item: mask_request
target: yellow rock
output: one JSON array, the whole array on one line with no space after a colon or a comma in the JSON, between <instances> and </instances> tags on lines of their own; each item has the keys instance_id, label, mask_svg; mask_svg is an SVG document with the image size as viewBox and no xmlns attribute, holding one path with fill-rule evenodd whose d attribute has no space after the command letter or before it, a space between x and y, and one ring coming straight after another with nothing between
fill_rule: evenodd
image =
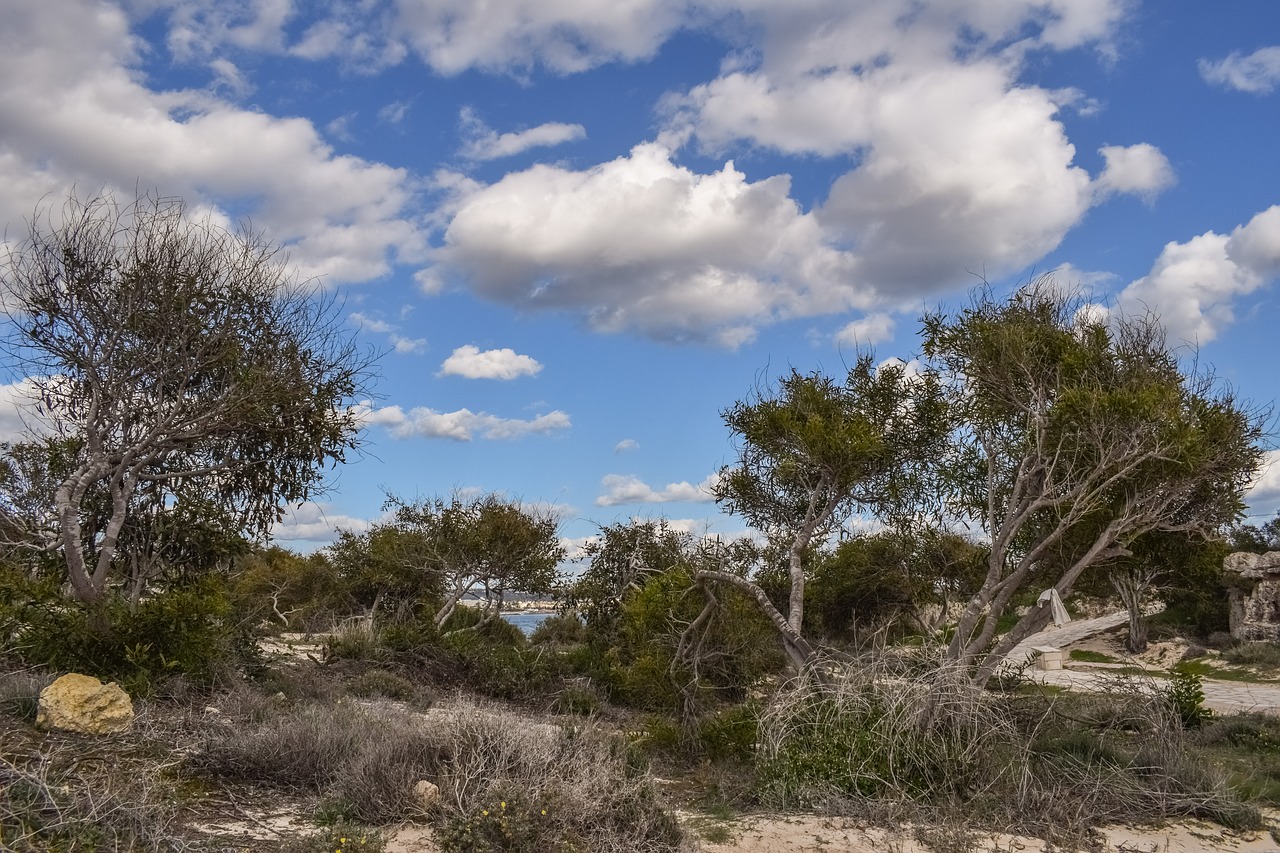
<instances>
[{"instance_id":1,"label":"yellow rock","mask_svg":"<svg viewBox=\"0 0 1280 853\"><path fill-rule=\"evenodd\" d=\"M73 673L62 676L41 691L36 724L41 727L97 735L125 731L133 721L134 713L130 697L114 682L105 684L93 677Z\"/></svg>"}]
</instances>

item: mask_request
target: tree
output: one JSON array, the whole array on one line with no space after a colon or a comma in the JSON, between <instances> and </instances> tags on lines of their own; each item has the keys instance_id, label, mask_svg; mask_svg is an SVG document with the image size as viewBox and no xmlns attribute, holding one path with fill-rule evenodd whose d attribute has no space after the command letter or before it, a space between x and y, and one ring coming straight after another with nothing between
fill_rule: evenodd
<instances>
[{"instance_id":1,"label":"tree","mask_svg":"<svg viewBox=\"0 0 1280 853\"><path fill-rule=\"evenodd\" d=\"M961 614L948 655L973 669L976 680L985 681L1009 648L1045 624L1046 608L1034 608L996 643L996 622L1031 584L1066 595L1084 571L1128 555L1131 542L1152 531L1208 535L1238 517L1243 507L1241 496L1260 460L1265 414L1243 404L1205 372L1183 371L1154 318L1118 316L1104 322L1047 279L1037 280L1000 302L984 291L955 316L935 312L924 317L924 352L946 389L959 422L948 486L955 511L979 525L991 541L985 577Z\"/></svg>"},{"instance_id":2,"label":"tree","mask_svg":"<svg viewBox=\"0 0 1280 853\"><path fill-rule=\"evenodd\" d=\"M1255 553L1266 553L1272 551L1280 551L1280 513L1276 517L1260 525L1245 523L1234 526L1227 530L1226 541L1232 551L1239 551Z\"/></svg>"},{"instance_id":3,"label":"tree","mask_svg":"<svg viewBox=\"0 0 1280 853\"><path fill-rule=\"evenodd\" d=\"M583 550L589 566L567 591L566 602L583 615L589 637L607 646L616 639L624 600L629 594L640 590L650 578L684 564L689 545L688 535L671 528L666 520L634 520L603 526L598 537L587 543Z\"/></svg>"},{"instance_id":4,"label":"tree","mask_svg":"<svg viewBox=\"0 0 1280 853\"><path fill-rule=\"evenodd\" d=\"M548 594L556 586L558 565L565 555L558 539L556 519L547 513L491 493L475 498L425 499L409 502L393 496L386 502L394 517L346 543L341 539L338 546L354 548L365 542L366 552L376 554L378 559L364 564L378 576L372 581L379 589L378 597L385 591L412 592L421 595L430 590L437 607L432 618L437 628L443 627L464 597L480 589L484 597L482 624L500 616L506 591ZM353 562L334 556L339 563Z\"/></svg>"},{"instance_id":5,"label":"tree","mask_svg":"<svg viewBox=\"0 0 1280 853\"><path fill-rule=\"evenodd\" d=\"M779 632L791 663L799 669L811 660L815 651L803 634L806 574L805 555L813 545L821 543L858 508L870 510L888 518L900 518L919 502L921 473L940 453L948 429L947 414L933 377L914 375L903 362L891 361L877 367L869 354L859 358L843 385L822 374L803 375L794 371L780 380L776 392L733 406L722 415L739 442L738 463L723 468L714 492L717 500L726 510L743 515L751 525L785 548L789 588L785 615L771 600L760 584L738 573L705 569L697 577L735 585L752 597Z\"/></svg>"},{"instance_id":6,"label":"tree","mask_svg":"<svg viewBox=\"0 0 1280 853\"><path fill-rule=\"evenodd\" d=\"M8 317L5 353L33 386L43 428L75 450L67 471L60 475L52 496L56 542L75 598L91 607L101 603L118 568L121 535L145 490L165 493L156 506L167 508L190 493L229 514L248 535L264 534L278 519L282 503L311 499L321 485L324 468L358 446L359 414L349 406L365 389L372 357L357 350L331 300L318 296L288 268L278 249L248 231L228 232L208 218L192 218L179 199L144 197L124 206L108 196L83 200L72 194L56 223L50 211L37 211L25 240L10 251L0 267L0 294Z\"/></svg>"}]
</instances>

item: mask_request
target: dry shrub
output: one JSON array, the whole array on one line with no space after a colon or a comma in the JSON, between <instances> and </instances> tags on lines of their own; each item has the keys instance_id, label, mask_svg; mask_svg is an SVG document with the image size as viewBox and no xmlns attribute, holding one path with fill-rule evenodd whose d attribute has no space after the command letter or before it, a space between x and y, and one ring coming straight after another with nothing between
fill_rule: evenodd
<instances>
[{"instance_id":1,"label":"dry shrub","mask_svg":"<svg viewBox=\"0 0 1280 853\"><path fill-rule=\"evenodd\" d=\"M527 846L466 847L454 845L452 849L575 850L610 853L676 850L681 838L673 818L657 804L652 778L631 760L624 743L587 725L573 728L553 726L501 709L460 700L416 714L388 703L312 705L281 709L279 715L256 724L227 726L205 743L191 763L207 772L293 791L308 791L344 805L344 811L357 820L376 825L424 815L411 794L415 781L426 779L440 786L441 799L429 817L443 828L446 840L454 830L462 837L518 829Z\"/></svg>"},{"instance_id":2,"label":"dry shrub","mask_svg":"<svg viewBox=\"0 0 1280 853\"><path fill-rule=\"evenodd\" d=\"M928 671L905 671L874 665L824 680L807 676L780 693L760 717L760 778L765 801L782 808L819 806L872 820L880 817L949 826L960 839L970 827L1035 834L1063 844L1083 844L1094 827L1111 822L1142 822L1188 816L1208 818L1235 828L1259 826L1259 812L1240 801L1216 772L1188 756L1186 733L1176 707L1149 683L1117 678L1096 696L1002 695L976 689L962 671L943 663Z\"/></svg>"},{"instance_id":3,"label":"dry shrub","mask_svg":"<svg viewBox=\"0 0 1280 853\"><path fill-rule=\"evenodd\" d=\"M64 853L92 853L109 850L167 853L189 849L182 839L169 783L164 780L165 764L141 752L128 738L109 738L87 743L84 739L49 733L35 738L27 729L10 729L0 733L0 849L17 853L39 853L54 850Z\"/></svg>"}]
</instances>

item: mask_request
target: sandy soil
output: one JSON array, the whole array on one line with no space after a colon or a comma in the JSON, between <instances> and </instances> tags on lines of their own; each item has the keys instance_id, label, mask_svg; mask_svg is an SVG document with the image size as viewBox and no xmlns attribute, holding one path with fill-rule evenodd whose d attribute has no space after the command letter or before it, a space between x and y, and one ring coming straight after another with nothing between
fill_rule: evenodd
<instances>
[{"instance_id":1,"label":"sandy soil","mask_svg":"<svg viewBox=\"0 0 1280 853\"><path fill-rule=\"evenodd\" d=\"M724 827L729 839L719 843L701 842L699 849L705 853L932 853L933 848L923 845L910 830L893 832L842 819L800 815L796 816L756 816L726 823L694 821L703 827ZM1185 822L1165 827L1149 828L1114 827L1103 830L1103 846L1099 849L1105 853L1278 853L1280 845L1267 831L1237 833L1206 823ZM975 850L991 853L1046 853L1046 843L1036 839L1001 834L976 838ZM423 827L411 826L400 829L386 846L387 853L436 853L430 830Z\"/></svg>"}]
</instances>

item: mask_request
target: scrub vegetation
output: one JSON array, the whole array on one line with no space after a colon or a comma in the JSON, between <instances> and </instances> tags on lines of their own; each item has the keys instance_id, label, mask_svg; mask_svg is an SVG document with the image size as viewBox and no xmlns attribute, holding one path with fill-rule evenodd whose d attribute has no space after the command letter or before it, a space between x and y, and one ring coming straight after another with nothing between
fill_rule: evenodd
<instances>
[{"instance_id":1,"label":"scrub vegetation","mask_svg":"<svg viewBox=\"0 0 1280 853\"><path fill-rule=\"evenodd\" d=\"M1238 829L1264 827L1263 808L1280 806L1280 717L1209 714L1201 681L1219 671L1190 659L1157 679L1120 670L1094 694L1055 693L1003 665L1008 649L1049 621L1048 589L1073 606L1087 596L1129 609L1128 648L1174 633L1211 646L1227 622L1221 558L1232 549L1272 549L1277 526L1239 527L1243 491L1261 458L1267 415L1171 353L1148 318L1098 319L1079 298L1041 279L1003 300L981 291L957 314L924 316L923 362L857 360L846 377L788 373L723 413L738 454L717 480L717 500L753 525L755 537L730 541L688 534L657 518L608 524L567 572L554 517L500 494L388 499L384 520L305 557L260 539L283 504L317 493L326 467L360 446L358 405L371 373L323 299L297 283L260 239L189 219L176 201L70 201L64 226L40 220L2 266L9 353L26 366L40 390L40 418L27 440L0 449L0 847L12 851L381 850L391 826L416 822L446 851L681 851L699 843L674 817L677 807L707 814L686 824L722 838L724 817L756 809L816 811L919 826L922 839L958 849L980 829L1034 833L1062 847L1087 847L1100 824L1199 817ZM94 739L37 730L38 691L69 670L119 682L140 711L129 733ZM554 600L559 610L528 637L501 616L514 593ZM1280 658L1274 645L1248 644L1222 652L1231 672L1264 679ZM851 515L876 519L875 533L851 533ZM1159 624L1144 615L1153 601L1165 605Z\"/></svg>"}]
</instances>

